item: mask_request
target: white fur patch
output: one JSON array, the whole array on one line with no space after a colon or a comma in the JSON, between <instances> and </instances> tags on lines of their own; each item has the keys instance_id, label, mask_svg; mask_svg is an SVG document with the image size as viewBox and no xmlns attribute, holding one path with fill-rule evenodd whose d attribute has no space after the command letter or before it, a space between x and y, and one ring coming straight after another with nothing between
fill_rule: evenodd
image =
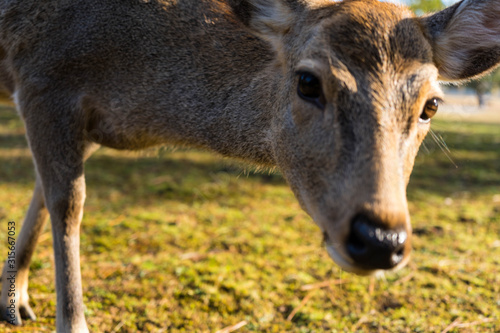
<instances>
[{"instance_id":1,"label":"white fur patch","mask_svg":"<svg viewBox=\"0 0 500 333\"><path fill-rule=\"evenodd\" d=\"M257 8L258 11L252 21L256 28L266 35L269 34L273 35L277 33L280 34L287 30L292 25L294 16L290 9L280 1L252 1L253 5Z\"/></svg>"},{"instance_id":2,"label":"white fur patch","mask_svg":"<svg viewBox=\"0 0 500 333\"><path fill-rule=\"evenodd\" d=\"M251 27L260 37L272 44L279 57L282 57L284 52L283 47L284 47L282 39L287 30L292 26L295 16L291 9L280 1L274 0L255 0L250 1L257 9L257 11L251 19Z\"/></svg>"},{"instance_id":3,"label":"white fur patch","mask_svg":"<svg viewBox=\"0 0 500 333\"><path fill-rule=\"evenodd\" d=\"M16 107L16 111L17 111L19 116L24 119L21 107L20 99L18 90L17 92L16 90L12 95L11 97Z\"/></svg>"},{"instance_id":4,"label":"white fur patch","mask_svg":"<svg viewBox=\"0 0 500 333\"><path fill-rule=\"evenodd\" d=\"M19 99L19 95L18 91L15 91L12 95L13 102L14 102L17 108L18 110L19 108L19 104L20 106Z\"/></svg>"}]
</instances>

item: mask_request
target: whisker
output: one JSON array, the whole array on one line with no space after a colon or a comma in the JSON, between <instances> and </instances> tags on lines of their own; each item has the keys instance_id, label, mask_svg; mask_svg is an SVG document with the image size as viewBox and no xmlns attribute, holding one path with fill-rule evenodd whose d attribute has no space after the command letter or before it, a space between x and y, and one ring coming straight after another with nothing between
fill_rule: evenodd
<instances>
[{"instance_id":1,"label":"whisker","mask_svg":"<svg viewBox=\"0 0 500 333\"><path fill-rule=\"evenodd\" d=\"M426 142L422 142L422 145L428 155L430 152L430 151L425 143Z\"/></svg>"},{"instance_id":2,"label":"whisker","mask_svg":"<svg viewBox=\"0 0 500 333\"><path fill-rule=\"evenodd\" d=\"M436 134L436 135L439 139L442 144L442 145L447 151L451 153L451 152L444 140L440 134Z\"/></svg>"},{"instance_id":3,"label":"whisker","mask_svg":"<svg viewBox=\"0 0 500 333\"><path fill-rule=\"evenodd\" d=\"M436 133L431 129L430 131L431 135L436 143L443 152L445 155L455 167L456 168L458 168L458 166L454 161L451 156L451 152L441 136L436 135Z\"/></svg>"}]
</instances>

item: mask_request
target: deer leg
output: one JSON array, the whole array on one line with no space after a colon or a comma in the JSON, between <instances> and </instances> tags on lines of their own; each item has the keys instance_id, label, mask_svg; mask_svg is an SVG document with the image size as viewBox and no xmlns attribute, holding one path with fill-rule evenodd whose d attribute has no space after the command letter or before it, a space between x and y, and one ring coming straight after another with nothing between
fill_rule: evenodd
<instances>
[{"instance_id":1,"label":"deer leg","mask_svg":"<svg viewBox=\"0 0 500 333\"><path fill-rule=\"evenodd\" d=\"M46 203L51 217L56 274L56 290L57 296L56 327L58 332L88 332L84 316L80 267L79 244L80 225L83 213L83 207L85 196L85 184L83 172L83 158L79 161L69 159L56 161L49 158L50 163L40 163L38 167L40 171L44 188ZM45 154L43 152L36 155Z\"/></svg>"},{"instance_id":2,"label":"deer leg","mask_svg":"<svg viewBox=\"0 0 500 333\"><path fill-rule=\"evenodd\" d=\"M47 106L45 101L50 100L46 95L39 99L33 93L34 98L28 101L19 98L26 108L21 105L20 110L25 119L28 139L33 156L43 189L45 204L50 214L52 229L55 264L56 291L57 295L56 310L56 332L88 332L84 315L79 248L80 242L79 235L85 197L85 183L83 171L84 160L95 146L84 140L80 108L70 102L71 96L64 98L63 92L57 92L51 104Z\"/></svg>"},{"instance_id":3,"label":"deer leg","mask_svg":"<svg viewBox=\"0 0 500 333\"><path fill-rule=\"evenodd\" d=\"M56 270L56 286L57 298L56 327L58 332L88 332L84 316L84 311L81 280L79 247L80 243L79 234L85 195L85 183L83 174L74 173L64 186L51 186L46 199L51 216L53 236L53 241ZM54 182L53 179L45 179L46 183Z\"/></svg>"},{"instance_id":4,"label":"deer leg","mask_svg":"<svg viewBox=\"0 0 500 333\"><path fill-rule=\"evenodd\" d=\"M53 150L33 153L38 156L44 155L43 162L38 164L43 183L46 203L51 217L56 274L56 288L57 298L56 327L58 332L88 332L84 316L84 312L81 279L79 246L80 242L79 235L85 197L85 182L83 172L83 157L81 153L82 148L65 148L69 150L76 149L67 153L68 158L54 159L52 154ZM81 158L71 158L71 153L75 156L81 156Z\"/></svg>"},{"instance_id":5,"label":"deer leg","mask_svg":"<svg viewBox=\"0 0 500 333\"><path fill-rule=\"evenodd\" d=\"M1 314L2 319L16 325L22 325L21 318L35 320L36 317L29 304L28 287L28 281L29 265L39 237L47 221L48 213L45 207L41 183L39 179L37 178L33 196L26 216L16 242L14 267L10 266L9 261L5 263L2 275L2 291L0 300Z\"/></svg>"}]
</instances>

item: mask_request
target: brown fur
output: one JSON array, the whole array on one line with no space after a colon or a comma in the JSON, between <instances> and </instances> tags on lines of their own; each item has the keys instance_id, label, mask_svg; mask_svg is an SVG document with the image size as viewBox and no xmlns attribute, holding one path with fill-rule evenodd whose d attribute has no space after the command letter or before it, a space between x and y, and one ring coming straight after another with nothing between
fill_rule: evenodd
<instances>
[{"instance_id":1,"label":"brown fur","mask_svg":"<svg viewBox=\"0 0 500 333\"><path fill-rule=\"evenodd\" d=\"M47 1L25 0L0 0L0 78L2 85L12 93L25 124L38 176L34 197L20 235L16 257L18 265L15 324L21 324L21 318L35 318L28 302L27 282L29 262L49 210L52 221L56 267L57 303L57 330L61 332L87 331L83 310L79 257L79 231L85 197L84 162L99 145L123 149L138 149L161 144L179 144L206 148L221 154L280 169L303 207L326 234L328 252L344 269L363 274L372 273L348 257L345 247L353 217L362 213L384 230L405 230L410 237L411 229L405 192L418 148L429 128L428 124L419 123L419 117L427 100L439 96L438 75L453 80L478 75L498 64L498 24L492 23L491 18L498 19L499 5L495 0L468 0L450 10L419 20L405 8L372 0L351 0L339 3L323 0L67 0ZM297 71L309 71L321 80L325 102L323 110L297 96ZM470 48L455 41L464 34L459 22L470 12L486 19L468 23L471 30L496 32L486 35ZM403 266L408 260L411 243L409 238L405 244ZM10 300L4 287L0 301L3 310ZM464 52L470 55L472 65L461 56Z\"/></svg>"}]
</instances>

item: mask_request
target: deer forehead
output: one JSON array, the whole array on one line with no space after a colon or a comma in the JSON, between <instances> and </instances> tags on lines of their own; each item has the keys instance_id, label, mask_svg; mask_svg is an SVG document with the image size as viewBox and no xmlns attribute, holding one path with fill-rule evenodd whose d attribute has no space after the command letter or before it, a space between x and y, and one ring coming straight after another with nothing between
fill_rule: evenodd
<instances>
[{"instance_id":1,"label":"deer forehead","mask_svg":"<svg viewBox=\"0 0 500 333\"><path fill-rule=\"evenodd\" d=\"M335 8L326 8L331 12L318 14L322 17L321 23L311 27L305 27L308 31L308 40L302 42L295 67L296 71L310 71L327 81L331 78L353 94L358 93L360 89L370 91L371 99L367 100L371 104L378 104L385 109L388 103L396 106L402 98L413 103L432 97L440 97L442 93L437 83L437 70L433 62L432 49L419 23L407 9L395 5L369 1L349 1L341 3Z\"/></svg>"},{"instance_id":2,"label":"deer forehead","mask_svg":"<svg viewBox=\"0 0 500 333\"><path fill-rule=\"evenodd\" d=\"M297 49L301 53L297 60L303 62L305 58L317 58L336 59L341 62L353 72L384 74L392 69L396 72L403 72L411 67L416 63L427 64L433 64L433 55L431 45L425 36L419 23L407 9L395 5L370 1L347 1L340 4L336 7L323 9L328 13L314 13L322 17L321 22L308 27L298 28L308 30L306 34L307 40L299 40L300 45Z\"/></svg>"}]
</instances>

